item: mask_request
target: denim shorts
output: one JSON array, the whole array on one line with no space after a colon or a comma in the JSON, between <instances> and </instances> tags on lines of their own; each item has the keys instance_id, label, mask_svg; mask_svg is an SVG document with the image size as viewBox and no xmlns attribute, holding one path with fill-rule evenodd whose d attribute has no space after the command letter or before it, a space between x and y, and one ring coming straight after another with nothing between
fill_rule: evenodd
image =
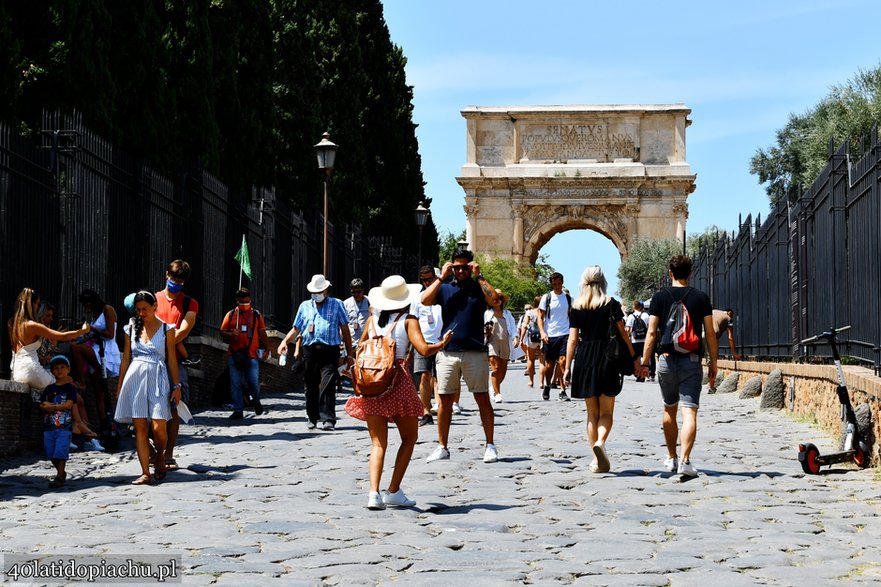
<instances>
[{"instance_id":1,"label":"denim shorts","mask_svg":"<svg viewBox=\"0 0 881 587\"><path fill-rule=\"evenodd\" d=\"M657 364L657 376L665 406L670 407L680 404L684 407L695 408L699 407L703 376L703 369L699 355L694 353L687 355L672 353L659 356Z\"/></svg>"},{"instance_id":2,"label":"denim shorts","mask_svg":"<svg viewBox=\"0 0 881 587\"><path fill-rule=\"evenodd\" d=\"M60 429L57 428L44 431L44 447L48 459L53 460L68 460L72 433L70 430Z\"/></svg>"},{"instance_id":3,"label":"denim shorts","mask_svg":"<svg viewBox=\"0 0 881 587\"><path fill-rule=\"evenodd\" d=\"M427 357L420 354L414 350L413 374L417 374L427 372L433 375L436 375L436 355L427 356Z\"/></svg>"}]
</instances>

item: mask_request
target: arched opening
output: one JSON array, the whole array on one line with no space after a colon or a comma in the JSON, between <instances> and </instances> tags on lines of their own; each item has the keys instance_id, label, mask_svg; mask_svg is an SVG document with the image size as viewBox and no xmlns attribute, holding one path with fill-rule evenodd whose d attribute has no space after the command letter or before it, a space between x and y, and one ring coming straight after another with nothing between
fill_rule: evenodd
<instances>
[{"instance_id":1,"label":"arched opening","mask_svg":"<svg viewBox=\"0 0 881 587\"><path fill-rule=\"evenodd\" d=\"M608 292L617 297L617 272L621 262L621 255L615 244L606 236L594 230L588 229L568 229L554 234L537 251L536 258L543 255L553 268L563 274L565 287L569 289L572 295L577 295L579 279L585 267L598 264L603 270L609 284Z\"/></svg>"}]
</instances>

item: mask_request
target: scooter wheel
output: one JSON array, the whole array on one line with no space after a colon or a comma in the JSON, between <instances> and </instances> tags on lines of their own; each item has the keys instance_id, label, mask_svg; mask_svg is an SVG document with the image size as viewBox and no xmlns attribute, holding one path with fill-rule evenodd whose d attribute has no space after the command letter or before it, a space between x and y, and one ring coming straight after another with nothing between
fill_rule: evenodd
<instances>
[{"instance_id":1,"label":"scooter wheel","mask_svg":"<svg viewBox=\"0 0 881 587\"><path fill-rule=\"evenodd\" d=\"M818 461L819 451L815 446L811 445L806 448L802 460L800 458L803 470L807 474L811 474L815 475L819 473L821 465Z\"/></svg>"},{"instance_id":2,"label":"scooter wheel","mask_svg":"<svg viewBox=\"0 0 881 587\"><path fill-rule=\"evenodd\" d=\"M854 450L853 459L856 465L861 468L865 468L868 464L867 456L865 452L861 447L857 446Z\"/></svg>"}]
</instances>

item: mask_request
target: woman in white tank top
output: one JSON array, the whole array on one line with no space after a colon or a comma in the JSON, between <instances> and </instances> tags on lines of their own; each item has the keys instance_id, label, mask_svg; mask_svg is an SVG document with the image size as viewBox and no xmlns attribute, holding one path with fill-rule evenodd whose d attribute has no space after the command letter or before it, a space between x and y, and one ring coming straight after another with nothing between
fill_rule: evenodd
<instances>
[{"instance_id":1,"label":"woman in white tank top","mask_svg":"<svg viewBox=\"0 0 881 587\"><path fill-rule=\"evenodd\" d=\"M419 301L421 285L407 284L402 276L394 275L385 279L380 287L373 288L369 293L372 313L365 326L361 341L373 336L391 336L396 342L395 355L399 368L389 389L380 396L372 397L357 396L349 399L345 407L346 412L354 418L366 421L372 444L369 466L369 491L367 508L384 510L386 506L399 507L411 507L417 503L406 496L400 486L418 437L418 422L423 413L423 407L406 363L407 354L411 344L422 356L432 356L442 349L452 335L449 331L440 342L432 344L425 343L417 318L411 313L411 306ZM390 421L395 423L401 437L401 445L397 453L392 477L387 490L380 494L379 489L388 441L388 425Z\"/></svg>"}]
</instances>

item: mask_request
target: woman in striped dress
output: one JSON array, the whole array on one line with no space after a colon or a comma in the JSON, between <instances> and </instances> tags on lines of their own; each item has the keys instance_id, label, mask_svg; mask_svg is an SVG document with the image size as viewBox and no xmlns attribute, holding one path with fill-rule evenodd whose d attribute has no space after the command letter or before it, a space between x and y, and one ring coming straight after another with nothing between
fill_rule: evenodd
<instances>
[{"instance_id":1,"label":"woman in striped dress","mask_svg":"<svg viewBox=\"0 0 881 587\"><path fill-rule=\"evenodd\" d=\"M133 424L135 431L136 449L143 474L131 483L138 485L150 483L150 451L148 441L148 430L152 421L152 433L157 454L164 454L166 442L166 421L171 418L171 402L180 403L181 393L176 355L174 351L174 327L166 324L156 316L156 298L151 292L141 291L135 295L135 316L124 329L126 335L117 391L117 404L114 419L119 422ZM155 479L159 481L165 478L166 472L164 462L160 458L156 463ZM174 382L169 390L169 380Z\"/></svg>"}]
</instances>

